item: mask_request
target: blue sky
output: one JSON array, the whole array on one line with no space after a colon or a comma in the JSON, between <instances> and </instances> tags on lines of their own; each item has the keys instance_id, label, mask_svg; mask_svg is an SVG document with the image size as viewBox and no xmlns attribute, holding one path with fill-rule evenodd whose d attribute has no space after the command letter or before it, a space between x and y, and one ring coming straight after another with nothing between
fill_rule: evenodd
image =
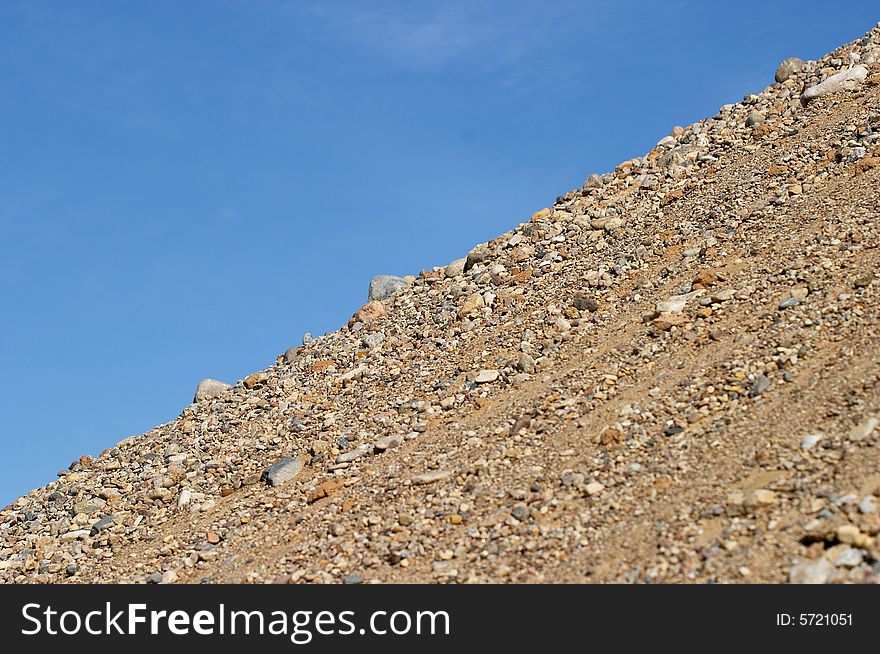
<instances>
[{"instance_id":1,"label":"blue sky","mask_svg":"<svg viewBox=\"0 0 880 654\"><path fill-rule=\"evenodd\" d=\"M316 335L338 328L364 301L373 274L412 274L462 256L475 244L504 232L588 177L647 151L676 124L687 125L771 83L777 63L788 56L814 58L863 34L880 19L875 0L840 2L585 2L387 2L157 1L137 3L8 1L0 4L0 363L0 506L55 477L71 460L172 419L188 404L198 381L206 376L233 382L269 364L308 330Z\"/></svg>"}]
</instances>

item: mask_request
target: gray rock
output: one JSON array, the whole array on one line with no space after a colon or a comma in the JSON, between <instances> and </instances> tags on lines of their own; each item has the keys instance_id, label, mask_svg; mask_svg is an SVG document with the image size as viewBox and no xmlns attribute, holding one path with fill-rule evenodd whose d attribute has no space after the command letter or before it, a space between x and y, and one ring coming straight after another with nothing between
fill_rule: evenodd
<instances>
[{"instance_id":1,"label":"gray rock","mask_svg":"<svg viewBox=\"0 0 880 654\"><path fill-rule=\"evenodd\" d=\"M204 379L198 384L194 398L194 402L204 401L203 400L215 398L231 387L232 386L221 381L210 379Z\"/></svg>"},{"instance_id":2,"label":"gray rock","mask_svg":"<svg viewBox=\"0 0 880 654\"><path fill-rule=\"evenodd\" d=\"M369 349L373 349L380 346L386 338L385 333L380 331L363 336L361 340L363 346Z\"/></svg>"},{"instance_id":3,"label":"gray rock","mask_svg":"<svg viewBox=\"0 0 880 654\"><path fill-rule=\"evenodd\" d=\"M303 462L292 457L284 457L276 463L268 467L264 473L264 477L267 483L272 486L277 486L281 485L297 476L303 470Z\"/></svg>"},{"instance_id":4,"label":"gray rock","mask_svg":"<svg viewBox=\"0 0 880 654\"><path fill-rule=\"evenodd\" d=\"M815 99L825 95L843 90L852 90L858 88L866 80L868 73L868 69L863 66L856 66L852 68L833 75L827 78L818 84L805 90L801 96L801 103L805 106Z\"/></svg>"},{"instance_id":5,"label":"gray rock","mask_svg":"<svg viewBox=\"0 0 880 654\"><path fill-rule=\"evenodd\" d=\"M516 506L511 512L512 516L517 520L521 522L527 521L530 515L529 509L525 506Z\"/></svg>"},{"instance_id":6,"label":"gray rock","mask_svg":"<svg viewBox=\"0 0 880 654\"><path fill-rule=\"evenodd\" d=\"M763 115L758 112L751 112L747 118L746 123L746 127L753 127L760 124L764 123L765 120Z\"/></svg>"},{"instance_id":7,"label":"gray rock","mask_svg":"<svg viewBox=\"0 0 880 654\"><path fill-rule=\"evenodd\" d=\"M311 343L315 340L313 336L310 332L305 332L301 340L303 346L307 345Z\"/></svg>"},{"instance_id":8,"label":"gray rock","mask_svg":"<svg viewBox=\"0 0 880 654\"><path fill-rule=\"evenodd\" d=\"M446 267L444 273L445 277L449 278L453 278L463 274L467 260L466 258L461 258L449 263Z\"/></svg>"},{"instance_id":9,"label":"gray rock","mask_svg":"<svg viewBox=\"0 0 880 654\"><path fill-rule=\"evenodd\" d=\"M759 373L754 380L749 393L749 397L756 397L761 395L771 387L771 380L765 375Z\"/></svg>"},{"instance_id":10,"label":"gray rock","mask_svg":"<svg viewBox=\"0 0 880 654\"><path fill-rule=\"evenodd\" d=\"M113 525L114 521L114 515L109 515L99 520L93 524L91 530L90 535L93 536L106 529Z\"/></svg>"},{"instance_id":11,"label":"gray rock","mask_svg":"<svg viewBox=\"0 0 880 654\"><path fill-rule=\"evenodd\" d=\"M410 285L408 281L400 277L389 275L376 275L371 281L369 288L368 301L376 300L383 301L393 296Z\"/></svg>"},{"instance_id":12,"label":"gray rock","mask_svg":"<svg viewBox=\"0 0 880 654\"><path fill-rule=\"evenodd\" d=\"M338 455L335 460L336 463L349 463L370 453L373 451L373 446L364 444L359 446L353 450Z\"/></svg>"},{"instance_id":13,"label":"gray rock","mask_svg":"<svg viewBox=\"0 0 880 654\"><path fill-rule=\"evenodd\" d=\"M841 149L840 154L843 162L850 164L855 163L867 155L867 149L862 146L858 146L854 147L845 147Z\"/></svg>"},{"instance_id":14,"label":"gray rock","mask_svg":"<svg viewBox=\"0 0 880 654\"><path fill-rule=\"evenodd\" d=\"M796 307L800 304L800 300L793 297L789 297L779 302L778 307L780 310L784 310L790 308Z\"/></svg>"},{"instance_id":15,"label":"gray rock","mask_svg":"<svg viewBox=\"0 0 880 654\"><path fill-rule=\"evenodd\" d=\"M855 567L861 564L864 557L864 553L862 550L851 547L847 547L838 554L834 559L834 565L841 567L845 567L850 568Z\"/></svg>"},{"instance_id":16,"label":"gray rock","mask_svg":"<svg viewBox=\"0 0 880 654\"><path fill-rule=\"evenodd\" d=\"M789 583L796 584L825 584L835 569L831 562L824 558L821 558L815 561L805 562L798 563L791 568L789 578Z\"/></svg>"},{"instance_id":17,"label":"gray rock","mask_svg":"<svg viewBox=\"0 0 880 654\"><path fill-rule=\"evenodd\" d=\"M490 256L490 253L487 244L480 244L473 249L467 256L463 270L465 273L475 265L484 261Z\"/></svg>"},{"instance_id":18,"label":"gray rock","mask_svg":"<svg viewBox=\"0 0 880 654\"><path fill-rule=\"evenodd\" d=\"M364 576L361 574L354 574L343 577L343 584L348 585L356 585L364 583Z\"/></svg>"},{"instance_id":19,"label":"gray rock","mask_svg":"<svg viewBox=\"0 0 880 654\"><path fill-rule=\"evenodd\" d=\"M585 311L594 312L598 310L599 306L598 302L590 295L579 291L575 295L573 301L573 306L580 311Z\"/></svg>"},{"instance_id":20,"label":"gray rock","mask_svg":"<svg viewBox=\"0 0 880 654\"><path fill-rule=\"evenodd\" d=\"M283 356L284 362L288 364L292 364L296 360L299 349L298 347L289 347L285 352Z\"/></svg>"},{"instance_id":21,"label":"gray rock","mask_svg":"<svg viewBox=\"0 0 880 654\"><path fill-rule=\"evenodd\" d=\"M862 498L858 506L860 513L867 515L870 515L877 512L880 506L876 497L868 495Z\"/></svg>"},{"instance_id":22,"label":"gray rock","mask_svg":"<svg viewBox=\"0 0 880 654\"><path fill-rule=\"evenodd\" d=\"M603 177L593 172L587 179L584 183L584 188L591 189L596 189L600 188L604 185L604 181Z\"/></svg>"},{"instance_id":23,"label":"gray rock","mask_svg":"<svg viewBox=\"0 0 880 654\"><path fill-rule=\"evenodd\" d=\"M401 436L392 435L381 438L376 441L374 445L375 449L380 452L400 446L403 440Z\"/></svg>"},{"instance_id":24,"label":"gray rock","mask_svg":"<svg viewBox=\"0 0 880 654\"><path fill-rule=\"evenodd\" d=\"M528 373L532 373L535 371L536 365L534 358L527 353L522 352L517 363L517 369L523 372Z\"/></svg>"},{"instance_id":25,"label":"gray rock","mask_svg":"<svg viewBox=\"0 0 880 654\"><path fill-rule=\"evenodd\" d=\"M694 144L684 144L670 150L666 153L662 155L656 160L658 167L664 170L671 170L683 165L697 148Z\"/></svg>"},{"instance_id":26,"label":"gray rock","mask_svg":"<svg viewBox=\"0 0 880 654\"><path fill-rule=\"evenodd\" d=\"M803 69L804 63L800 58L792 57L783 61L779 66L775 74L775 79L777 83L782 83L789 79L793 75L799 72Z\"/></svg>"},{"instance_id":27,"label":"gray rock","mask_svg":"<svg viewBox=\"0 0 880 654\"><path fill-rule=\"evenodd\" d=\"M176 571L172 570L167 570L162 574L159 584L171 584L176 581L178 576Z\"/></svg>"}]
</instances>

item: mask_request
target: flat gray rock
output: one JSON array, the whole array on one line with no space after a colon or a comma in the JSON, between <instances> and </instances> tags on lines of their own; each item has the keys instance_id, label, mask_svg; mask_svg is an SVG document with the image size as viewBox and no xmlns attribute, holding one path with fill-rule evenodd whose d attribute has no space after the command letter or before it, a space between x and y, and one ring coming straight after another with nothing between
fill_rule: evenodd
<instances>
[{"instance_id":1,"label":"flat gray rock","mask_svg":"<svg viewBox=\"0 0 880 654\"><path fill-rule=\"evenodd\" d=\"M298 459L291 457L284 457L276 463L268 467L264 473L264 477L267 483L272 486L277 486L281 485L297 476L303 470L303 463Z\"/></svg>"},{"instance_id":2,"label":"flat gray rock","mask_svg":"<svg viewBox=\"0 0 880 654\"><path fill-rule=\"evenodd\" d=\"M391 275L376 275L371 281L368 296L368 301L376 300L381 301L386 300L406 288L411 284L403 278Z\"/></svg>"}]
</instances>

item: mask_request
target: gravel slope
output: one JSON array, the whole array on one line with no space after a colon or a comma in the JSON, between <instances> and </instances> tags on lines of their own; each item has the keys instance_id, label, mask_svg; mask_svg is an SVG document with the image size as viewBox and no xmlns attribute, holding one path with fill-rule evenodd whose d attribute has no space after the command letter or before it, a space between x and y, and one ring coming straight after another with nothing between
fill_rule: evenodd
<instances>
[{"instance_id":1,"label":"gravel slope","mask_svg":"<svg viewBox=\"0 0 880 654\"><path fill-rule=\"evenodd\" d=\"M16 501L0 513L0 580L8 583L177 582L799 582L880 582L880 279L880 26L817 62L787 62L767 89L665 138L650 152L586 183L462 260L404 280L382 279L372 286L373 299L340 330L291 349L272 366L234 385L203 385L200 398L173 421L75 463L56 480Z\"/></svg>"}]
</instances>

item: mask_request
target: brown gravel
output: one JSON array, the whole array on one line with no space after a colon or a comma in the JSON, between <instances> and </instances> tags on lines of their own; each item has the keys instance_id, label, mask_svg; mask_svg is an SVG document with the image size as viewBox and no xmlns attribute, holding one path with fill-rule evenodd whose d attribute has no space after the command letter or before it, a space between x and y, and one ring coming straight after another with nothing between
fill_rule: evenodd
<instances>
[{"instance_id":1,"label":"brown gravel","mask_svg":"<svg viewBox=\"0 0 880 654\"><path fill-rule=\"evenodd\" d=\"M653 150L561 197L551 206L457 262L420 273L393 296L361 307L346 326L281 355L276 363L227 389L212 385L175 420L71 465L58 479L20 499L0 513L0 580L7 582L340 582L363 577L365 582L876 582L880 579L880 279L880 33L880 28L695 125L676 129ZM865 82L802 104L803 89L858 64L869 69ZM287 456L293 479L269 486L264 471Z\"/></svg>"}]
</instances>

